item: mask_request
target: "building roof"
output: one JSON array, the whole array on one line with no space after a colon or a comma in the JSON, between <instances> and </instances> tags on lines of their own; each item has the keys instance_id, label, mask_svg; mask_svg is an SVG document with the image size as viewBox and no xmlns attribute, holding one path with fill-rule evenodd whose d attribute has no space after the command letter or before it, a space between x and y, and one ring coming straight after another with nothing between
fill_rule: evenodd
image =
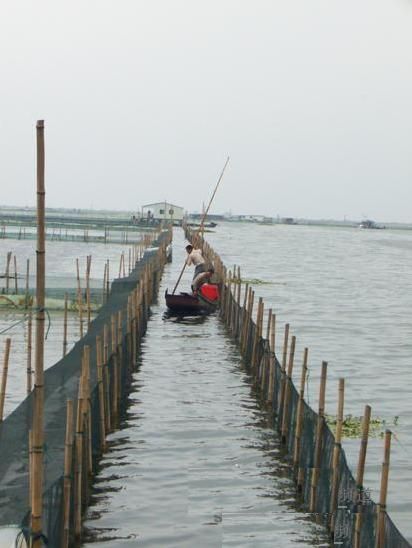
<instances>
[{"instance_id":1,"label":"building roof","mask_svg":"<svg viewBox=\"0 0 412 548\"><path fill-rule=\"evenodd\" d=\"M166 201L162 201L160 202L152 203L150 204L142 205L142 208L151 207L151 206L164 205L171 206L175 208L185 209L181 206L175 205L170 203Z\"/></svg>"}]
</instances>

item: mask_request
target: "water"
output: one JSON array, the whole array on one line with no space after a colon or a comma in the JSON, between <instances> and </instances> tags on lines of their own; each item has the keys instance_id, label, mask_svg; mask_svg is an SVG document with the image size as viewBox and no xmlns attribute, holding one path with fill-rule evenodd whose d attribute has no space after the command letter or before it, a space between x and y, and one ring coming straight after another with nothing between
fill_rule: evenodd
<instances>
[{"instance_id":1,"label":"water","mask_svg":"<svg viewBox=\"0 0 412 548\"><path fill-rule=\"evenodd\" d=\"M136 538L150 546L221 546L291 545L295 541L305 545L321 545L324 540L305 516L294 511L291 483L285 474L276 439L267 428L264 415L257 407L237 351L224 334L217 318L211 316L200 323L178 323L163 320L163 290L173 287L184 258L182 231L175 229L174 264L166 266L158 306L154 306L139 370L136 374L128 414L121 431L110 437L110 450L103 458L87 523L89 535L86 545L101 546L136 545ZM387 422L396 435L392 442L388 500L388 511L403 534L412 540L411 497L412 408L410 401L412 347L412 322L410 314L412 302L412 231L372 231L344 228L275 225L269 226L223 223L206 236L227 266L239 264L244 278L257 278L270 283L254 286L257 296L263 296L266 307L272 306L277 316L277 354L281 351L283 324L290 321L292 333L297 336L295 381L300 373L300 361L304 346L309 346L310 373L308 387L308 401L316 409L321 360L328 360L326 412L336 414L338 377L346 378L345 413L360 416L366 403L372 405L372 414ZM102 277L104 260L110 255L116 275L122 247L48 242L53 274L60 277L75 273L75 256L93 253L94 277ZM365 482L377 501L384 442L379 436L369 441ZM345 440L344 446L352 468L356 469L360 440ZM12 247L25 260L23 248L32 242L0 242L0 258ZM61 335L47 343L60 356ZM186 272L180 288L188 289L192 272ZM175 544L163 540L169 536Z\"/></svg>"},{"instance_id":2,"label":"water","mask_svg":"<svg viewBox=\"0 0 412 548\"><path fill-rule=\"evenodd\" d=\"M295 510L293 496L294 488L280 453L280 447L251 389L250 381L241 364L238 350L226 336L223 325L216 316L182 320L166 318L164 301L161 297L153 312L142 349L139 370L135 373L128 413L119 432L109 436L110 449L103 457L95 485L95 492L85 525L87 537L84 546L194 547L242 546L329 546L324 532L308 520L308 516ZM167 265L159 295L174 284L182 262L176 261L173 265ZM180 233L176 233L177 246L183 246ZM182 288L189 284L190 273L182 283Z\"/></svg>"}]
</instances>

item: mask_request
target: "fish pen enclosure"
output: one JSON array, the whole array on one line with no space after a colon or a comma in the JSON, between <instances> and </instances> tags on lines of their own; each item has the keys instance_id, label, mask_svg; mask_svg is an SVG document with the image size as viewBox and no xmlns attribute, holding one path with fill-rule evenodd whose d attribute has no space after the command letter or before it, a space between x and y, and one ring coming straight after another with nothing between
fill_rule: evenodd
<instances>
[{"instance_id":1,"label":"fish pen enclosure","mask_svg":"<svg viewBox=\"0 0 412 548\"><path fill-rule=\"evenodd\" d=\"M14 524L22 527L28 540L37 541L41 539L50 546L57 547L73 546L80 540L82 528L82 516L88 502L91 479L100 455L104 452L106 434L116 429L139 352L141 338L146 330L149 308L156 295L164 264L168 259L168 249L172 236L171 228L162 230L141 258L137 257L129 275L114 280L98 314L88 327L87 332L61 360L45 372L44 448L44 475L42 504L41 533L32 536L30 520L33 482L36 477L36 469L32 466L33 456L32 433L33 391L0 425L0 525Z\"/></svg>"},{"instance_id":2,"label":"fish pen enclosure","mask_svg":"<svg viewBox=\"0 0 412 548\"><path fill-rule=\"evenodd\" d=\"M276 316L271 308L266 312L267 322L264 327L264 304L262 298L255 302L255 293L248 283L242 283L239 267L228 270L219 256L201 236L186 226L185 230L186 238L195 245L202 248L205 259L214 266L215 274L221 283L221 300L220 315L232 338L237 342L246 367L251 376L262 402L270 411L274 428L279 433L296 487L296 494L304 509L313 515L315 521L328 529L334 544L347 548L410 548L411 544L404 538L388 515L386 505L390 455L391 431L385 430L380 495L378 504L371 499L363 483L371 410L367 404L363 418L358 465L355 478L350 469L341 445L344 416L344 379L340 379L338 385L338 406L336 414L336 433L332 433L326 420L325 409L327 362L321 363L318 412L314 411L305 400L305 388L308 376L308 348L304 350L301 367L299 388L295 386L292 376L295 359L296 336L291 335L289 323L285 325L280 360L275 353ZM258 313L253 320L254 310Z\"/></svg>"}]
</instances>

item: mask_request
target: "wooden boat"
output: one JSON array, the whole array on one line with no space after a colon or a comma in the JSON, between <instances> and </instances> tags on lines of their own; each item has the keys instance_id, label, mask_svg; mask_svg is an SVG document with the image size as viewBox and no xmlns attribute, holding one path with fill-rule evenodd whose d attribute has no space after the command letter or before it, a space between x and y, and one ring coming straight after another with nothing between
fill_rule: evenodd
<instances>
[{"instance_id":1,"label":"wooden boat","mask_svg":"<svg viewBox=\"0 0 412 548\"><path fill-rule=\"evenodd\" d=\"M218 291L218 287L213 284L203 284L206 286L211 287L215 287L215 292L216 296L213 300L208 298L202 292L202 288L204 293L207 288L203 289L204 286L201 287L199 293L196 295L184 292L177 294L170 294L166 289L165 296L166 304L169 310L170 311L177 314L207 314L215 311L219 307Z\"/></svg>"}]
</instances>

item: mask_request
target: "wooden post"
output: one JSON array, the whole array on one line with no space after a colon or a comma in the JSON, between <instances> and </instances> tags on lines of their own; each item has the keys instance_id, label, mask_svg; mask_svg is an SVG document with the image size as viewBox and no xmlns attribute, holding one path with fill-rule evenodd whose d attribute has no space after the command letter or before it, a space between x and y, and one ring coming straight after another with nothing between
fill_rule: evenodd
<instances>
[{"instance_id":1,"label":"wooden post","mask_svg":"<svg viewBox=\"0 0 412 548\"><path fill-rule=\"evenodd\" d=\"M33 467L31 517L31 529L36 538L33 542L33 548L40 548L42 543L40 535L42 531L42 515L43 469L44 421L43 417L44 411L44 348L45 314L44 310L45 302L45 195L44 172L45 161L44 148L44 122L39 120L36 127L37 135L37 247L36 254L37 258L36 277L36 302L37 306L36 319L35 375L33 422Z\"/></svg>"},{"instance_id":2,"label":"wooden post","mask_svg":"<svg viewBox=\"0 0 412 548\"><path fill-rule=\"evenodd\" d=\"M0 397L0 424L3 420L4 412L4 407L6 392L8 372L9 358L10 353L11 339L7 337L6 341L3 363L2 376L1 380Z\"/></svg>"},{"instance_id":3,"label":"wooden post","mask_svg":"<svg viewBox=\"0 0 412 548\"><path fill-rule=\"evenodd\" d=\"M90 475L92 472L93 459L92 446L92 433L91 410L90 378L90 346L85 345L83 349L84 357L84 374L85 402L85 414L87 423L87 436L85 440L88 454L88 471Z\"/></svg>"},{"instance_id":4,"label":"wooden post","mask_svg":"<svg viewBox=\"0 0 412 548\"><path fill-rule=\"evenodd\" d=\"M332 536L334 535L336 514L338 503L339 477L339 463L341 451L342 449L341 444L344 415L344 388L345 380L341 377L339 380L337 417L335 438L332 465L332 482L330 512L329 510L330 517L329 524Z\"/></svg>"},{"instance_id":5,"label":"wooden post","mask_svg":"<svg viewBox=\"0 0 412 548\"><path fill-rule=\"evenodd\" d=\"M73 400L67 400L66 423L65 448L64 459L64 506L63 529L63 537L62 548L69 548L70 528L71 487L72 465L73 443Z\"/></svg>"},{"instance_id":6,"label":"wooden post","mask_svg":"<svg viewBox=\"0 0 412 548\"><path fill-rule=\"evenodd\" d=\"M30 307L28 314L27 340L27 351L26 372L26 394L29 395L32 390L32 310Z\"/></svg>"},{"instance_id":7,"label":"wooden post","mask_svg":"<svg viewBox=\"0 0 412 548\"><path fill-rule=\"evenodd\" d=\"M281 438L282 442L285 443L287 442L287 437L289 428L288 424L289 416L288 408L289 404L290 388L292 381L292 376L294 361L294 357L296 342L296 337L292 336L290 347L288 367L287 376L285 380L284 386L283 409L282 415Z\"/></svg>"},{"instance_id":8,"label":"wooden post","mask_svg":"<svg viewBox=\"0 0 412 548\"><path fill-rule=\"evenodd\" d=\"M67 341L67 330L68 324L67 326L68 318L68 294L66 291L64 301L64 312L63 333L63 357L66 355L67 351L68 342Z\"/></svg>"},{"instance_id":9,"label":"wooden post","mask_svg":"<svg viewBox=\"0 0 412 548\"><path fill-rule=\"evenodd\" d=\"M304 468L300 466L301 444L301 437L303 425L304 397L306 376L307 374L308 352L308 348L305 348L303 358L301 374L299 396L296 418L295 440L293 458L293 466L294 470L297 475L297 491L301 492L303 488L304 474Z\"/></svg>"},{"instance_id":10,"label":"wooden post","mask_svg":"<svg viewBox=\"0 0 412 548\"><path fill-rule=\"evenodd\" d=\"M321 458L322 444L322 436L324 424L325 393L326 389L327 362L323 361L322 364L322 368L320 385L318 419L317 423L314 456L314 466L312 470L311 487L309 510L309 512L315 512L317 499L317 488Z\"/></svg>"},{"instance_id":11,"label":"wooden post","mask_svg":"<svg viewBox=\"0 0 412 548\"><path fill-rule=\"evenodd\" d=\"M392 433L390 430L386 430L384 440L384 459L382 465L382 469L379 504L377 510L377 531L376 548L385 548L385 525L386 505L390 458L391 437Z\"/></svg>"},{"instance_id":12,"label":"wooden post","mask_svg":"<svg viewBox=\"0 0 412 548\"><path fill-rule=\"evenodd\" d=\"M370 423L371 408L368 404L365 407L362 425L362 435L359 456L356 481L357 487L357 510L355 522L355 529L354 548L361 548L360 542L360 538L362 522L362 514L364 498L363 491L363 482L365 465Z\"/></svg>"}]
</instances>

